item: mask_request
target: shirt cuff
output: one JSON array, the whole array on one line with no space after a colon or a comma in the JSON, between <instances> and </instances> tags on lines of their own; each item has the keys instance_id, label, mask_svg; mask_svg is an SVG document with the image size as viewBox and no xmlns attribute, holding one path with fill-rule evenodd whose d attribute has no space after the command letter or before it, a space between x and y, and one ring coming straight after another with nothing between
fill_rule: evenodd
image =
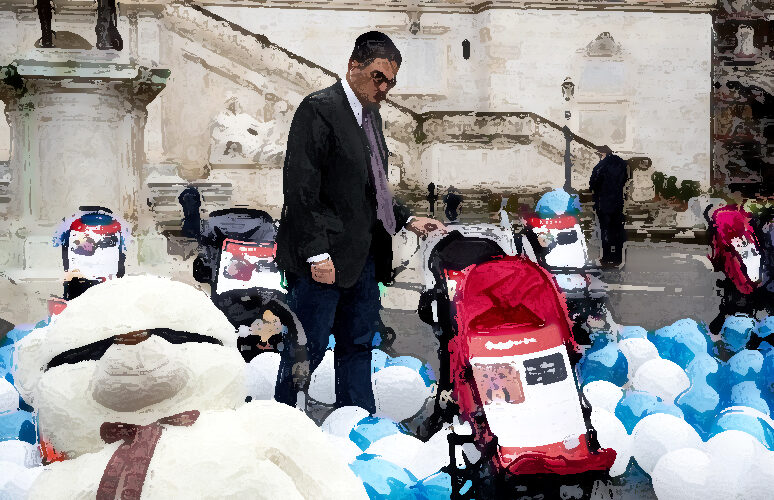
<instances>
[{"instance_id":1,"label":"shirt cuff","mask_svg":"<svg viewBox=\"0 0 774 500\"><path fill-rule=\"evenodd\" d=\"M330 258L330 256L327 252L322 254L316 255L307 259L306 263L315 263L323 261Z\"/></svg>"}]
</instances>

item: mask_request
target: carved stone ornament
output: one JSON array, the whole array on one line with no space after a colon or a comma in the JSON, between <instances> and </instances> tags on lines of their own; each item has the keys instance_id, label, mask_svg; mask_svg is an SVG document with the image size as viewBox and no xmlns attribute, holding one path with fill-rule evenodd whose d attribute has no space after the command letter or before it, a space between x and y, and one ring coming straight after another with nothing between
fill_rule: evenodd
<instances>
[{"instance_id":1,"label":"carved stone ornament","mask_svg":"<svg viewBox=\"0 0 774 500\"><path fill-rule=\"evenodd\" d=\"M620 44L616 43L612 36L609 32L604 32L586 46L586 54L591 57L612 57L620 54L621 50Z\"/></svg>"}]
</instances>

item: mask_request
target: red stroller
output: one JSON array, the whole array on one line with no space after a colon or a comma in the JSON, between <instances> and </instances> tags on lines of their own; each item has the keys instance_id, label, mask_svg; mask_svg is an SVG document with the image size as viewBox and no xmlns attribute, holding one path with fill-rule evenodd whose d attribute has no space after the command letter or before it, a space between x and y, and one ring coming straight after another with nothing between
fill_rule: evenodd
<instances>
[{"instance_id":1,"label":"red stroller","mask_svg":"<svg viewBox=\"0 0 774 500\"><path fill-rule=\"evenodd\" d=\"M449 289L454 290L450 302L456 333L448 343L452 395L459 409L460 419L472 427L472 436L452 434L449 439L452 467L453 498L508 498L540 493L546 498L588 498L596 480L605 477L616 456L615 450L601 449L590 421L591 409L578 387L573 368L578 355L564 302L550 274L524 257L504 257L446 274L446 280L455 282ZM456 447L472 442L482 455L477 465L464 460L459 468ZM465 486L469 479L473 486Z\"/></svg>"},{"instance_id":2,"label":"red stroller","mask_svg":"<svg viewBox=\"0 0 774 500\"><path fill-rule=\"evenodd\" d=\"M750 223L752 215L737 205L730 205L717 208L708 216L711 206L704 212L710 227L712 253L709 257L716 272L723 272L726 278L717 282L722 292L722 297L719 314L709 325L712 333L719 334L726 316L741 313L753 315L759 307L759 290L761 283L761 250L753 228Z\"/></svg>"}]
</instances>

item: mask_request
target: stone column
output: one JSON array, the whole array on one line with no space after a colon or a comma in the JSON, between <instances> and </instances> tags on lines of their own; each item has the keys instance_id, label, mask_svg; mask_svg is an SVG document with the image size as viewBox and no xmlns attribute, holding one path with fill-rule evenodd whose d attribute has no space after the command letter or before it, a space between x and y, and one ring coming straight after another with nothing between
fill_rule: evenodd
<instances>
[{"instance_id":1,"label":"stone column","mask_svg":"<svg viewBox=\"0 0 774 500\"><path fill-rule=\"evenodd\" d=\"M147 106L165 86L169 71L113 62L22 60L11 66L0 67L0 98L6 103L5 110L11 130L11 143L9 201L0 214L0 269L17 281L52 281L58 284L62 273L61 252L51 244L56 225L84 205L103 205L131 223L132 234L147 233L152 227L152 221L144 200L138 199L143 185L144 146L143 137ZM127 257L127 266L137 261L136 246Z\"/></svg>"}]
</instances>

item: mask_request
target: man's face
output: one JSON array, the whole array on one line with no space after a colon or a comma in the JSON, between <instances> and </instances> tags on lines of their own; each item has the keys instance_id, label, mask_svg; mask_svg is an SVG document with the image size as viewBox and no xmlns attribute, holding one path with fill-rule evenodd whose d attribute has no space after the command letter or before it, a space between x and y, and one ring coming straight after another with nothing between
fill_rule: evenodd
<instances>
[{"instance_id":1,"label":"man's face","mask_svg":"<svg viewBox=\"0 0 774 500\"><path fill-rule=\"evenodd\" d=\"M350 59L348 70L350 78L349 82L354 92L360 101L364 104L377 104L385 100L389 91L396 85L396 77L399 67L395 61L391 61L385 58L377 58L366 66L359 62Z\"/></svg>"}]
</instances>

